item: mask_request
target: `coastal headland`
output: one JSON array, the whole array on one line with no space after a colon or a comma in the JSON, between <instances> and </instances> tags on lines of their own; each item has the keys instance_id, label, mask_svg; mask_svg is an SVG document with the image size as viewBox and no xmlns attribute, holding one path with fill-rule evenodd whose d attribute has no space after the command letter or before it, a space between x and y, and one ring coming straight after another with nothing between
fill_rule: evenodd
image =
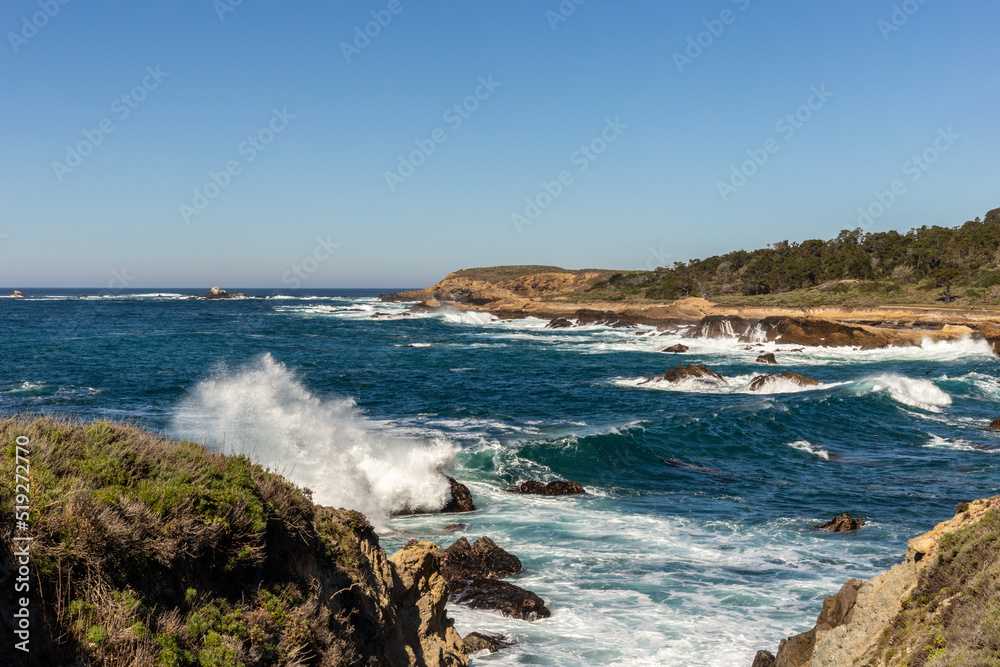
<instances>
[{"instance_id":1,"label":"coastal headland","mask_svg":"<svg viewBox=\"0 0 1000 667\"><path fill-rule=\"evenodd\" d=\"M793 306L722 303L695 296L665 302L609 293L605 286L612 270L565 270L557 267L515 266L455 271L431 287L382 296L384 301L414 302L413 310L451 309L489 313L501 319L534 318L549 319L553 328L578 325L653 326L661 330L685 330L690 337L733 337L748 343L771 342L808 346L851 347L870 349L898 346L917 346L926 341L956 341L965 338L984 339L1000 354L1000 310L971 306L960 308L934 305L900 304L845 305L836 303L804 306Z\"/></svg>"}]
</instances>

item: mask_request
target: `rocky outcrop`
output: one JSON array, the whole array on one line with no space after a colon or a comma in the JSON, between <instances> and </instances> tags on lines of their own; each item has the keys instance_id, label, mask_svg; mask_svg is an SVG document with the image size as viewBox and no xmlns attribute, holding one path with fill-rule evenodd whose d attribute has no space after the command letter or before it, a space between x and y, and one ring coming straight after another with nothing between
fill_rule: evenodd
<instances>
[{"instance_id":1,"label":"rocky outcrop","mask_svg":"<svg viewBox=\"0 0 1000 667\"><path fill-rule=\"evenodd\" d=\"M225 290L217 286L213 286L210 291L196 298L206 300L230 299L235 298L245 298L247 294L241 293L233 293L231 294Z\"/></svg>"},{"instance_id":2,"label":"rocky outcrop","mask_svg":"<svg viewBox=\"0 0 1000 667\"><path fill-rule=\"evenodd\" d=\"M370 523L359 512L314 505L308 492L243 457L227 456L190 442L174 442L132 426L103 422L78 424L51 419L0 419L0 442L27 436L32 444L33 491L55 500L38 508L33 527L32 558L52 565L62 576L38 570L33 577L31 652L22 663L14 646L12 596L0 596L0 664L13 667L43 665L129 665L178 664L177 655L185 656L183 664L272 664L269 653L312 665L367 665L373 667L466 666L463 643L445 613L446 583L440 573L439 552L432 543L414 543L388 559ZM0 512L0 590L14 590L14 515ZM145 491L142 497L132 494L117 480L80 473L96 455L120 462L117 473ZM64 609L78 599L83 615L68 616ZM95 626L103 637L98 643L92 639ZM63 488L78 489L77 494L58 493Z\"/></svg>"},{"instance_id":3,"label":"rocky outcrop","mask_svg":"<svg viewBox=\"0 0 1000 667\"><path fill-rule=\"evenodd\" d=\"M450 485L451 498L442 511L444 513L451 513L470 512L476 510L471 494L468 487L451 477L447 477Z\"/></svg>"},{"instance_id":4,"label":"rocky outcrop","mask_svg":"<svg viewBox=\"0 0 1000 667\"><path fill-rule=\"evenodd\" d=\"M689 347L685 345L681 344L676 344L672 346L664 349L663 348L662 352L667 353L671 353L678 354L685 353L689 351Z\"/></svg>"},{"instance_id":5,"label":"rocky outcrop","mask_svg":"<svg viewBox=\"0 0 1000 667\"><path fill-rule=\"evenodd\" d=\"M448 582L457 579L492 579L510 577L523 571L523 566L518 558L498 546L488 537L483 536L471 544L466 538L462 537L444 551L441 557L441 574Z\"/></svg>"},{"instance_id":6,"label":"rocky outcrop","mask_svg":"<svg viewBox=\"0 0 1000 667\"><path fill-rule=\"evenodd\" d=\"M757 653L751 667L774 667L775 663L775 656L768 651L760 650Z\"/></svg>"},{"instance_id":7,"label":"rocky outcrop","mask_svg":"<svg viewBox=\"0 0 1000 667\"><path fill-rule=\"evenodd\" d=\"M774 353L767 353L759 356L756 360L757 363L763 363L767 364L776 365L777 361Z\"/></svg>"},{"instance_id":8,"label":"rocky outcrop","mask_svg":"<svg viewBox=\"0 0 1000 667\"><path fill-rule=\"evenodd\" d=\"M1000 608L1000 590L995 586L1000 566L1000 496L960 505L954 518L937 525L933 530L909 541L904 562L864 583L855 578L846 583L837 594L826 598L815 628L781 641L776 658L775 667L852 667L859 664L892 667L923 665L989 665L1000 651L1000 633L995 631L995 610Z\"/></svg>"},{"instance_id":9,"label":"rocky outcrop","mask_svg":"<svg viewBox=\"0 0 1000 667\"><path fill-rule=\"evenodd\" d=\"M684 366L679 366L660 375L651 377L640 384L645 384L655 382L661 382L678 383L682 381L693 381L699 384L705 384L713 386L721 386L727 384L725 378L721 375L709 369L704 365L688 365Z\"/></svg>"},{"instance_id":10,"label":"rocky outcrop","mask_svg":"<svg viewBox=\"0 0 1000 667\"><path fill-rule=\"evenodd\" d=\"M1000 356L1000 327L997 323L988 321L981 324L979 328L979 333L990 345L997 356Z\"/></svg>"},{"instance_id":11,"label":"rocky outcrop","mask_svg":"<svg viewBox=\"0 0 1000 667\"><path fill-rule=\"evenodd\" d=\"M11 294L9 295L12 297L20 298L21 297L25 297L23 293L17 290L13 290Z\"/></svg>"},{"instance_id":12,"label":"rocky outcrop","mask_svg":"<svg viewBox=\"0 0 1000 667\"><path fill-rule=\"evenodd\" d=\"M770 375L758 376L752 379L747 388L748 391L757 392L771 390L775 387L783 382L788 382L800 387L816 386L821 384L820 382L793 372L782 372L784 373Z\"/></svg>"},{"instance_id":13,"label":"rocky outcrop","mask_svg":"<svg viewBox=\"0 0 1000 667\"><path fill-rule=\"evenodd\" d=\"M523 620L533 621L539 618L546 618L551 615L542 598L531 592L505 581L490 579L453 580L448 585L452 601L476 609L499 610L503 615Z\"/></svg>"},{"instance_id":14,"label":"rocky outcrop","mask_svg":"<svg viewBox=\"0 0 1000 667\"><path fill-rule=\"evenodd\" d=\"M505 648L511 647L514 643L505 636L496 634L484 634L476 632L472 632L463 639L467 656L486 651L490 653L495 653Z\"/></svg>"},{"instance_id":15,"label":"rocky outcrop","mask_svg":"<svg viewBox=\"0 0 1000 667\"><path fill-rule=\"evenodd\" d=\"M435 667L455 667L468 665L466 650L460 636L445 613L448 590L447 583L440 573L438 546L429 541L408 545L388 558L392 571L392 600L397 610L395 622L387 638L387 652L390 664Z\"/></svg>"},{"instance_id":16,"label":"rocky outcrop","mask_svg":"<svg viewBox=\"0 0 1000 667\"><path fill-rule=\"evenodd\" d=\"M546 484L539 481L530 480L520 483L515 491L519 493L526 494L548 496L559 496L583 494L586 492L583 486L578 483L570 481L552 481Z\"/></svg>"},{"instance_id":17,"label":"rocky outcrop","mask_svg":"<svg viewBox=\"0 0 1000 667\"><path fill-rule=\"evenodd\" d=\"M545 329L553 329L570 328L574 326L573 322L565 318L554 318L546 325Z\"/></svg>"},{"instance_id":18,"label":"rocky outcrop","mask_svg":"<svg viewBox=\"0 0 1000 667\"><path fill-rule=\"evenodd\" d=\"M1000 419L997 419L990 423L989 427L991 430L995 430L1000 431Z\"/></svg>"},{"instance_id":19,"label":"rocky outcrop","mask_svg":"<svg viewBox=\"0 0 1000 667\"><path fill-rule=\"evenodd\" d=\"M860 518L854 518L849 514L843 513L832 520L816 527L817 529L832 532L846 532L858 530L865 525L865 521Z\"/></svg>"}]
</instances>

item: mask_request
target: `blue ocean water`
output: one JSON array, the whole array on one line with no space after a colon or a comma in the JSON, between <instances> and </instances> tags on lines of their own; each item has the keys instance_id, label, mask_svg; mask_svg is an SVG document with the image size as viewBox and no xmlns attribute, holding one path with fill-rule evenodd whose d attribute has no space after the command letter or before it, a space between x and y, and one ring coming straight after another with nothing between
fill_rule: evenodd
<instances>
[{"instance_id":1,"label":"blue ocean water","mask_svg":"<svg viewBox=\"0 0 1000 667\"><path fill-rule=\"evenodd\" d=\"M554 616L532 623L450 606L460 631L502 632L520 642L509 651L473 659L481 665L749 665L757 648L774 649L779 638L811 627L825 597L852 576L866 578L900 561L907 541L953 515L956 503L997 493L1000 437L986 426L1000 415L1000 371L985 343L972 341L879 351L804 349L770 345L784 369L796 371L823 383L807 390L785 385L766 396L745 391L752 376L775 369L754 363L760 350L729 340L683 340L692 349L683 356L659 352L682 339L647 329L584 328L545 330L541 320L502 322L481 314L408 315L402 304L382 304L372 290L292 291L256 299L204 301L186 299L197 291L165 290L74 298L81 291L33 290L24 299L0 298L0 413L39 412L136 420L177 437L190 437L230 451L245 451L314 491L317 502L363 509L383 533L382 543L390 552L414 537L448 545L459 535L487 535L522 559L526 569L515 581L545 598ZM448 470L471 487L479 511L471 514L389 518L394 508L433 506L445 497L437 468ZM723 388L638 383L679 363L704 363L729 380ZM587 487L587 496L555 499L512 495L505 490L521 479L572 479ZM811 527L845 511L869 521L864 530L848 534L822 534ZM448 533L443 526L459 521L469 524L464 533Z\"/></svg>"}]
</instances>

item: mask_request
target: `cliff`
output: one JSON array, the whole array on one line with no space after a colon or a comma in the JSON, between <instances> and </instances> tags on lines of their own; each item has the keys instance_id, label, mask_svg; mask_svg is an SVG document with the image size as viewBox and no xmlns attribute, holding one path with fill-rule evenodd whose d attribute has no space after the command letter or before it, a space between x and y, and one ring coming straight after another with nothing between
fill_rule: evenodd
<instances>
[{"instance_id":1,"label":"cliff","mask_svg":"<svg viewBox=\"0 0 1000 667\"><path fill-rule=\"evenodd\" d=\"M0 617L6 627L0 635L0 652L6 665L254 666L277 665L467 666L463 643L445 613L445 584L439 572L439 550L431 543L412 544L388 559L368 521L357 512L314 505L309 493L242 456L226 456L189 442L173 442L132 426L103 422L86 425L48 419L0 419L0 434L5 470L14 471L16 454L30 483L17 489L13 472L0 479ZM16 649L20 617L29 616L29 655ZM29 504L28 527L15 522L15 507ZM26 589L14 594L27 559ZM22 537L31 537L29 556L22 556ZM30 602L24 612L21 595Z\"/></svg>"},{"instance_id":2,"label":"cliff","mask_svg":"<svg viewBox=\"0 0 1000 667\"><path fill-rule=\"evenodd\" d=\"M814 629L781 641L775 660L759 653L756 665L775 665L779 667L843 667L859 665L885 667L992 667L1000 663L1000 496L961 505L955 518L938 524L933 530L909 541L904 562L865 583L858 579L849 580L837 594L827 597Z\"/></svg>"}]
</instances>

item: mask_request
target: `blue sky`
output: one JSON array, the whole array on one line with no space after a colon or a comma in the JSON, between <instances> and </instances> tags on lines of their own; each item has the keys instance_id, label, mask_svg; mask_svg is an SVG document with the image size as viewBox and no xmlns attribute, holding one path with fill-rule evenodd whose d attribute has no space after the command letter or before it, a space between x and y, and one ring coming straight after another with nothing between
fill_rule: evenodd
<instances>
[{"instance_id":1,"label":"blue sky","mask_svg":"<svg viewBox=\"0 0 1000 667\"><path fill-rule=\"evenodd\" d=\"M1000 5L989 0L846 0L836 3L749 0L690 2L584 0L424 1L214 0L144 3L115 0L5 0L1 10L0 286L103 286L124 276L129 286L355 287L421 286L466 266L530 263L632 269L763 245L783 239L828 238L859 224L859 207L875 214L861 222L870 230L962 223L1000 205L997 119Z\"/></svg>"}]
</instances>

